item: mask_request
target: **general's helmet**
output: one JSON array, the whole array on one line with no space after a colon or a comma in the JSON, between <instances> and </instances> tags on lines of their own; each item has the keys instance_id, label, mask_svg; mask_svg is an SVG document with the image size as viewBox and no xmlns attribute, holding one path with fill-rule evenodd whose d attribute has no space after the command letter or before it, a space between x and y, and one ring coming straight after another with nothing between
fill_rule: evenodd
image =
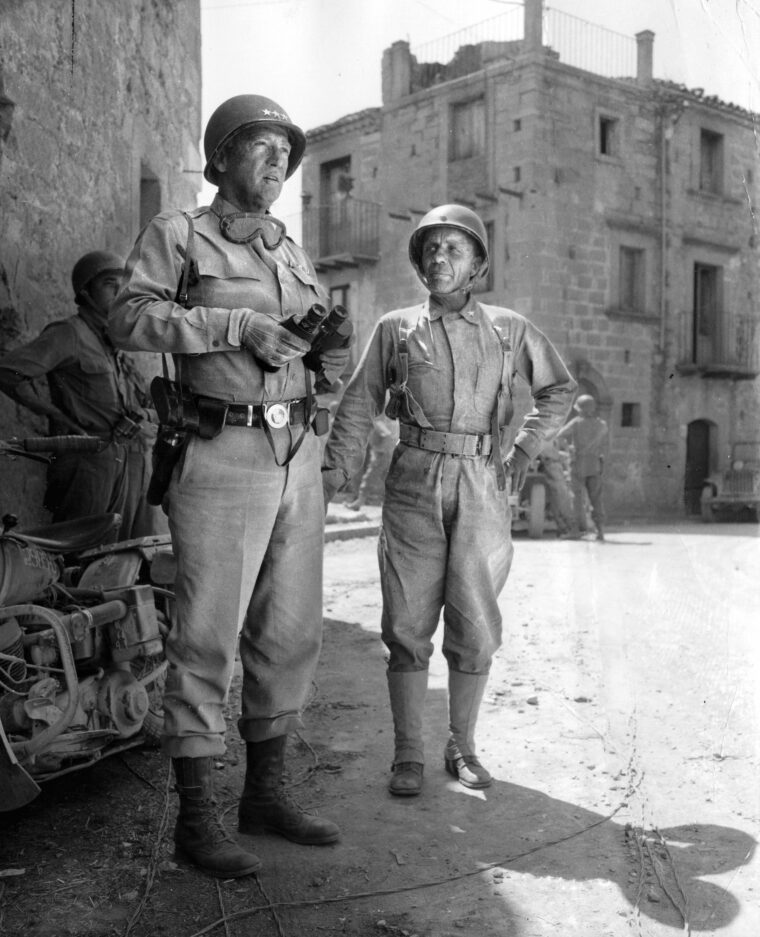
<instances>
[{"instance_id":1,"label":"general's helmet","mask_svg":"<svg viewBox=\"0 0 760 937\"><path fill-rule=\"evenodd\" d=\"M433 209L424 215L418 224L409 241L409 257L416 270L421 273L421 253L424 236L427 230L434 227L444 226L456 228L462 230L475 239L482 251L484 262L479 275L485 275L489 265L489 258L486 228L480 217L472 210L464 206L456 204L447 204Z\"/></svg>"},{"instance_id":2,"label":"general's helmet","mask_svg":"<svg viewBox=\"0 0 760 937\"><path fill-rule=\"evenodd\" d=\"M288 115L279 104L268 98L260 95L246 94L230 98L217 107L209 119L204 136L204 150L206 162L204 169L204 177L214 185L219 181L212 163L213 157L232 136L243 128L261 123L272 125L281 129L287 134L291 147L286 178L290 177L301 162L306 147L306 138L302 129L293 123Z\"/></svg>"},{"instance_id":3,"label":"general's helmet","mask_svg":"<svg viewBox=\"0 0 760 937\"><path fill-rule=\"evenodd\" d=\"M590 416L594 414L596 410L596 400L590 395L580 395L576 400L574 406L575 410L583 415Z\"/></svg>"},{"instance_id":4,"label":"general's helmet","mask_svg":"<svg viewBox=\"0 0 760 937\"><path fill-rule=\"evenodd\" d=\"M112 271L120 273L124 273L124 260L112 252L98 250L83 255L75 264L72 270L71 277L75 300L79 295L96 276L107 271Z\"/></svg>"}]
</instances>

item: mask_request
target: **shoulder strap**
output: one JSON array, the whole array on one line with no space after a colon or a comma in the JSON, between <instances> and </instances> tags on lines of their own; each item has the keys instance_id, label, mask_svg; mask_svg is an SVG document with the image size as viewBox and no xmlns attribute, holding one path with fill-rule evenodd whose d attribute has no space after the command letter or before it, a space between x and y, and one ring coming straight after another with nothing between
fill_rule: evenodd
<instances>
[{"instance_id":1,"label":"shoulder strap","mask_svg":"<svg viewBox=\"0 0 760 937\"><path fill-rule=\"evenodd\" d=\"M412 394L408 387L409 365L408 339L415 326L410 316L406 315L399 319L398 330L398 341L396 351L397 366L393 368L390 388L391 400L386 412L390 418L395 419L402 413L414 421L420 428L432 429L432 425L425 415L421 407Z\"/></svg>"},{"instance_id":2,"label":"shoulder strap","mask_svg":"<svg viewBox=\"0 0 760 937\"><path fill-rule=\"evenodd\" d=\"M190 271L194 260L194 224L191 215L187 212L183 212L188 224L188 229L184 260L180 280L175 298L176 302L180 305L187 307ZM182 380L181 355L174 355L175 380L179 390L178 396L178 415L181 423L183 417L183 396L181 392ZM166 354L162 354L162 369L165 380L170 380L169 375L167 358Z\"/></svg>"}]
</instances>

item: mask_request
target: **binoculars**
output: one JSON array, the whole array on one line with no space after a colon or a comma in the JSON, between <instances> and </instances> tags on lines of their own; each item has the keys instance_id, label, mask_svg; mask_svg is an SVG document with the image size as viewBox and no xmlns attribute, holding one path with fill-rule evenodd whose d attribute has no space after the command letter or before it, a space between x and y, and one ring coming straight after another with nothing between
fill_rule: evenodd
<instances>
[{"instance_id":1,"label":"binoculars","mask_svg":"<svg viewBox=\"0 0 760 937\"><path fill-rule=\"evenodd\" d=\"M320 367L320 355L322 351L349 346L353 336L353 326L346 309L341 305L334 306L329 313L322 304L314 303L303 316L297 317L292 315L283 321L281 325L300 338L310 343L312 348L303 356L306 367L316 372ZM277 371L275 367L258 362L266 371Z\"/></svg>"}]
</instances>

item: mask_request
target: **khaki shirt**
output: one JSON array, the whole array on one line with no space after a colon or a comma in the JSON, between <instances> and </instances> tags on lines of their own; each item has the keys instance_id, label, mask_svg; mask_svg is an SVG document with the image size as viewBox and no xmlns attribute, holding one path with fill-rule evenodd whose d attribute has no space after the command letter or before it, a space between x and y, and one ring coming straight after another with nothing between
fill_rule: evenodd
<instances>
[{"instance_id":1,"label":"khaki shirt","mask_svg":"<svg viewBox=\"0 0 760 937\"><path fill-rule=\"evenodd\" d=\"M572 443L573 449L571 464L573 474L580 476L598 475L602 469L602 462L608 451L609 443L607 422L596 416L588 417L578 415L559 431L558 438L568 439Z\"/></svg>"},{"instance_id":2,"label":"khaki shirt","mask_svg":"<svg viewBox=\"0 0 760 937\"><path fill-rule=\"evenodd\" d=\"M471 299L461 312L444 312L427 302L420 306L389 312L380 318L338 408L324 454L323 469L326 488L334 492L359 470L373 417L382 410L397 366L400 326L413 326L408 338L408 388L434 430L464 434L489 434L493 412L498 399L500 427L508 426L512 413L511 393L513 377L518 374L530 386L535 408L525 417L514 442L532 458L557 431L568 414L576 385L547 336L521 315L502 307L487 307ZM413 423L411 417L402 415L401 421Z\"/></svg>"},{"instance_id":3,"label":"khaki shirt","mask_svg":"<svg viewBox=\"0 0 760 937\"><path fill-rule=\"evenodd\" d=\"M270 255L274 270L262 261L251 245L228 242L220 232L219 217L237 210L217 195L210 206L191 211L195 233L187 308L175 302L188 239L188 221L180 211L168 211L155 216L143 230L127 262L127 280L109 315L109 330L115 344L125 349L167 353L180 358L183 383L196 393L232 402L259 403L304 397L309 376L300 358L272 373L264 371L240 341L241 330L252 310L277 319L306 312L315 301L325 305L325 296L306 253L287 237Z\"/></svg>"},{"instance_id":4,"label":"khaki shirt","mask_svg":"<svg viewBox=\"0 0 760 937\"><path fill-rule=\"evenodd\" d=\"M149 406L149 398L144 380L128 356L115 350L92 318L93 314L84 309L77 315L48 325L36 339L4 356L0 363L0 389L12 397L19 384L45 377L49 386L51 402L84 430L94 435L109 436L125 412L139 410ZM51 419L50 430L53 435L71 433L70 427L56 425Z\"/></svg>"}]
</instances>

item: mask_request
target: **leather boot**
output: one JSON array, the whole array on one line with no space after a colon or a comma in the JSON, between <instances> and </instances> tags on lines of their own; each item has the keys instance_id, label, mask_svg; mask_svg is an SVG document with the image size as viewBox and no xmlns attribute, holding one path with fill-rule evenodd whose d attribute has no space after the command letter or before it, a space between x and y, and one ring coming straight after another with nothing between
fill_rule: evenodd
<instances>
[{"instance_id":1,"label":"leather boot","mask_svg":"<svg viewBox=\"0 0 760 937\"><path fill-rule=\"evenodd\" d=\"M424 704L428 680L428 670L407 672L387 671L387 679L394 726L395 751L389 788L390 793L397 796L415 796L421 792L424 760L422 729Z\"/></svg>"},{"instance_id":2,"label":"leather boot","mask_svg":"<svg viewBox=\"0 0 760 937\"><path fill-rule=\"evenodd\" d=\"M476 755L474 736L478 713L488 679L488 674L470 674L449 670L449 699L450 737L444 753L444 764L447 772L458 779L463 786L474 789L481 789L490 786L492 782L491 775L480 762Z\"/></svg>"},{"instance_id":3,"label":"leather boot","mask_svg":"<svg viewBox=\"0 0 760 937\"><path fill-rule=\"evenodd\" d=\"M281 736L258 742L246 742L246 773L244 789L239 808L239 832L247 834L259 833L265 830L279 834L296 843L310 845L323 845L333 843L339 839L340 831L336 824L328 820L306 813L286 794L282 781L287 736Z\"/></svg>"},{"instance_id":4,"label":"leather boot","mask_svg":"<svg viewBox=\"0 0 760 937\"><path fill-rule=\"evenodd\" d=\"M241 848L224 827L217 813L213 789L213 761L211 757L173 758L172 760L180 806L174 833L176 855L182 855L213 876L220 878L236 878L253 874L261 868L261 861L257 856Z\"/></svg>"}]
</instances>

